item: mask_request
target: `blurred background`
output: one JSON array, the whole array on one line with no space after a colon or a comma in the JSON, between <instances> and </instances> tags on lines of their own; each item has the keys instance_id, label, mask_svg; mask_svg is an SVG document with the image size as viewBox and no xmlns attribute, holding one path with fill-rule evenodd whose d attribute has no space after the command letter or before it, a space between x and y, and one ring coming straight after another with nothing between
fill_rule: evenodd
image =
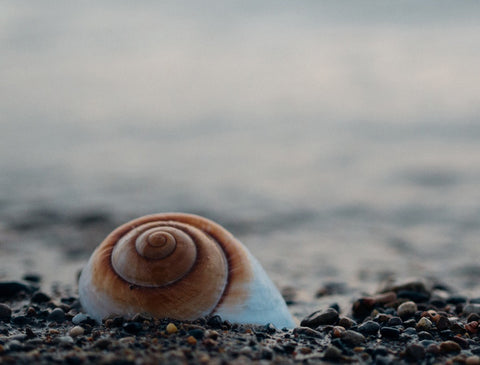
<instances>
[{"instance_id":1,"label":"blurred background","mask_svg":"<svg viewBox=\"0 0 480 365\"><path fill-rule=\"evenodd\" d=\"M480 207L480 33L480 3L467 1L342 1L210 1L197 3L177 1L35 2L2 1L0 9L0 279L15 279L27 272L39 273L45 282L75 283L76 273L105 235L122 222L152 212L182 211L202 214L223 224L249 247L281 288L292 286L305 293L304 302L309 303L317 289L326 283L336 283L355 291L370 291L385 277L436 277L464 294L479 295Z\"/></svg>"}]
</instances>

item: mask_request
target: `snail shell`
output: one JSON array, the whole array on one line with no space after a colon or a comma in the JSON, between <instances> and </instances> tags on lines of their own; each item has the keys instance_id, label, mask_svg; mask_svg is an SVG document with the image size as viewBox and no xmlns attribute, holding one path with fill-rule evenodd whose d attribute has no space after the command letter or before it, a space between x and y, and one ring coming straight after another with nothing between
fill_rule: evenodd
<instances>
[{"instance_id":1,"label":"snail shell","mask_svg":"<svg viewBox=\"0 0 480 365\"><path fill-rule=\"evenodd\" d=\"M166 213L140 217L117 228L97 247L82 272L79 281L79 293L81 304L88 314L99 321L115 315L132 316L136 313L146 313L159 318L165 317L183 320L192 320L203 316L217 314L230 322L263 324L271 323L280 328L296 326L282 297L259 263L246 248L225 229L212 221L196 215L177 213Z\"/></svg>"}]
</instances>

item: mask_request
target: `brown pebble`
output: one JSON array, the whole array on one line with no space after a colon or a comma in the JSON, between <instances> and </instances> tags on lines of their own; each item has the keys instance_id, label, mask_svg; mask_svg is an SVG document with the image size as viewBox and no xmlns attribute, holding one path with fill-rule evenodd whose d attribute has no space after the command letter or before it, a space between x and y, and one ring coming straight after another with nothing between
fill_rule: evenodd
<instances>
[{"instance_id":1,"label":"brown pebble","mask_svg":"<svg viewBox=\"0 0 480 365\"><path fill-rule=\"evenodd\" d=\"M445 341L440 344L440 350L445 353L458 352L462 351L461 350L461 346L457 343L453 341L447 340L449 341Z\"/></svg>"},{"instance_id":2,"label":"brown pebble","mask_svg":"<svg viewBox=\"0 0 480 365\"><path fill-rule=\"evenodd\" d=\"M197 342L198 341L194 338L196 337L190 336L187 338L187 342L191 345L195 345Z\"/></svg>"},{"instance_id":3,"label":"brown pebble","mask_svg":"<svg viewBox=\"0 0 480 365\"><path fill-rule=\"evenodd\" d=\"M478 327L479 323L477 321L473 321L471 322L470 322L465 325L465 329L470 333L473 334L477 333L478 329Z\"/></svg>"},{"instance_id":4,"label":"brown pebble","mask_svg":"<svg viewBox=\"0 0 480 365\"><path fill-rule=\"evenodd\" d=\"M468 365L480 365L480 357L478 356L470 356L465 360L465 364Z\"/></svg>"},{"instance_id":5,"label":"brown pebble","mask_svg":"<svg viewBox=\"0 0 480 365\"><path fill-rule=\"evenodd\" d=\"M72 337L75 337L83 335L85 331L83 327L79 326L75 326L69 331L69 335Z\"/></svg>"},{"instance_id":6,"label":"brown pebble","mask_svg":"<svg viewBox=\"0 0 480 365\"><path fill-rule=\"evenodd\" d=\"M341 337L343 333L344 333L346 329L344 327L340 326L334 326L332 330L332 332L333 336L337 338Z\"/></svg>"},{"instance_id":7,"label":"brown pebble","mask_svg":"<svg viewBox=\"0 0 480 365\"><path fill-rule=\"evenodd\" d=\"M341 317L339 320L338 325L343 327L346 329L348 329L356 324L357 323L353 320L347 317Z\"/></svg>"},{"instance_id":8,"label":"brown pebble","mask_svg":"<svg viewBox=\"0 0 480 365\"><path fill-rule=\"evenodd\" d=\"M308 347L300 347L298 351L302 354L308 354L312 353L312 349Z\"/></svg>"}]
</instances>

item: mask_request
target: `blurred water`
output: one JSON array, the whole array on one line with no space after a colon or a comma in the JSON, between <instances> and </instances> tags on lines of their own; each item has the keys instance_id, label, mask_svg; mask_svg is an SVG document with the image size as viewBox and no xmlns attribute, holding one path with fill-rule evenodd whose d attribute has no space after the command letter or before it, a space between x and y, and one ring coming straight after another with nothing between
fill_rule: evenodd
<instances>
[{"instance_id":1,"label":"blurred water","mask_svg":"<svg viewBox=\"0 0 480 365\"><path fill-rule=\"evenodd\" d=\"M241 238L266 267L278 284L295 286L311 294L326 280L338 281L366 291L390 274L400 277L412 275L438 277L467 294L478 295L480 217L480 74L476 71L480 62L479 3L435 1L390 3L318 1L301 3L279 2L210 2L200 5L184 2L21 3L7 1L0 4L0 146L0 277L10 277L14 271L37 270L52 280L73 282L74 274L103 235L123 220L151 212L184 211L200 213L219 221ZM101 229L87 232L73 227L69 217L96 210L110 216ZM26 233L18 222L29 221L39 212L50 217Z\"/></svg>"}]
</instances>

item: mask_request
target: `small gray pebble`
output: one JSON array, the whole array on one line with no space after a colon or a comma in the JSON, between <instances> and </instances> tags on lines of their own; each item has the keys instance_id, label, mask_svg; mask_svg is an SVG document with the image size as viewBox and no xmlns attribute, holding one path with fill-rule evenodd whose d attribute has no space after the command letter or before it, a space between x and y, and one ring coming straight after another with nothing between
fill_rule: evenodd
<instances>
[{"instance_id":1,"label":"small gray pebble","mask_svg":"<svg viewBox=\"0 0 480 365\"><path fill-rule=\"evenodd\" d=\"M85 314L84 313L80 313L76 315L72 318L72 323L76 325L80 324L84 322L88 321L89 317Z\"/></svg>"}]
</instances>

